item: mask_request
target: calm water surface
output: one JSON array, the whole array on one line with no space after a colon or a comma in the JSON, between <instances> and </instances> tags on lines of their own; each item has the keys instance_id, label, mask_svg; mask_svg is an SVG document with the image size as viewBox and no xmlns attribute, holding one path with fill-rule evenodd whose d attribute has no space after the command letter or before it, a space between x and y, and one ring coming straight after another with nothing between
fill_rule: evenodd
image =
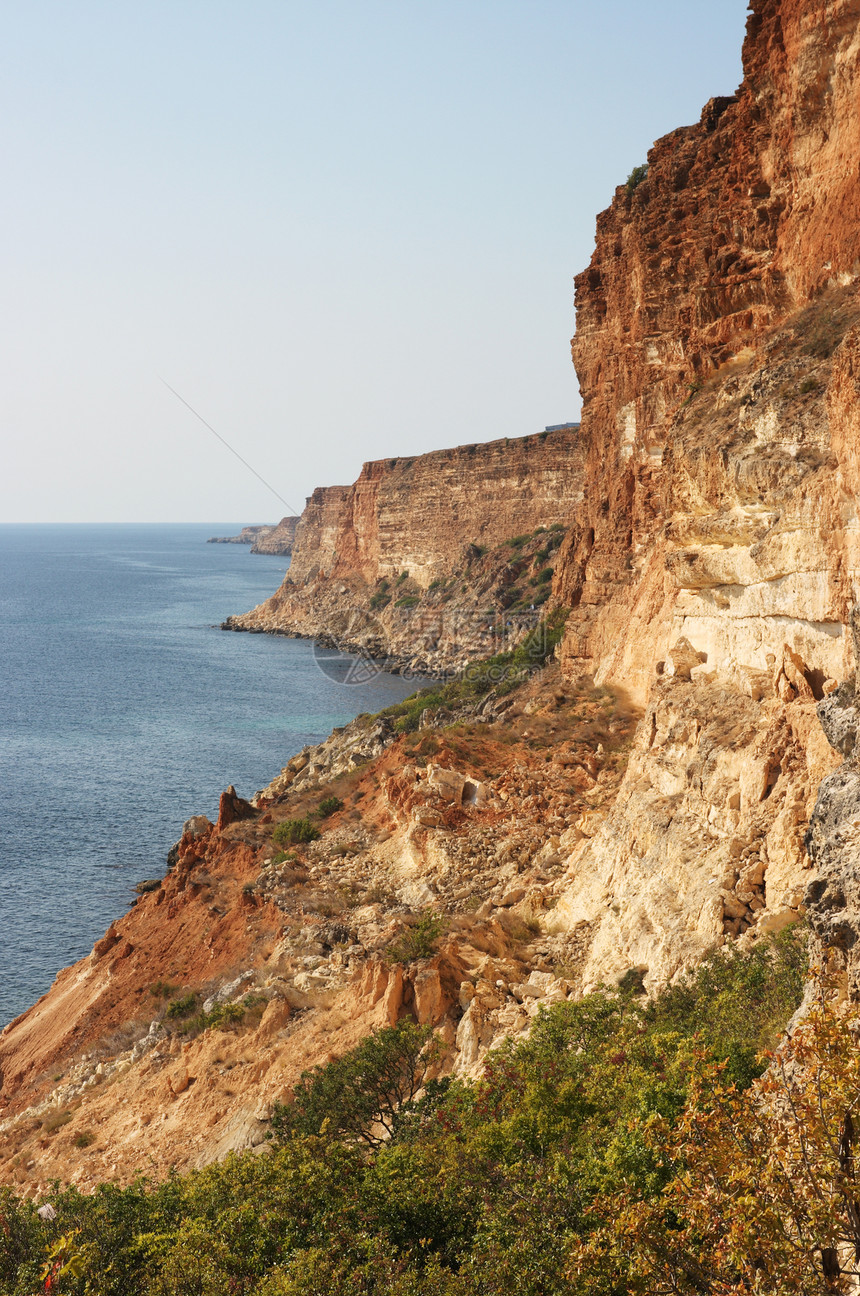
<instances>
[{"instance_id":1,"label":"calm water surface","mask_svg":"<svg viewBox=\"0 0 860 1296\"><path fill-rule=\"evenodd\" d=\"M413 692L417 685L383 673L361 685L341 683L332 674L348 675L350 657L321 673L308 641L222 632L215 627L226 615L248 609L276 590L288 563L285 558L251 554L245 545L205 545L207 536L236 533L237 523L177 526L0 526L0 988L0 1027L47 990L58 969L86 954L114 917L126 910L135 881L163 874L165 853L191 813L216 814L219 792L231 782L246 797L267 783L296 751L363 711L375 711Z\"/></svg>"}]
</instances>

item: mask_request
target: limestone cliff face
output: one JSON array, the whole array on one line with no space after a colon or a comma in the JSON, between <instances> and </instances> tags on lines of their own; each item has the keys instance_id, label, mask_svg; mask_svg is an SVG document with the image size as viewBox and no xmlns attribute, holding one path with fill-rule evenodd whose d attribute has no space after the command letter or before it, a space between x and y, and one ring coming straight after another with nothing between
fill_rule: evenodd
<instances>
[{"instance_id":1,"label":"limestone cliff face","mask_svg":"<svg viewBox=\"0 0 860 1296\"><path fill-rule=\"evenodd\" d=\"M577 280L577 330L572 349L584 396L585 502L556 563L555 597L572 608L563 649L564 671L623 684L648 708L619 797L600 832L580 848L576 880L559 907L558 922L590 924L593 968L638 964L658 978L670 971L673 951L685 961L719 937L777 927L819 895L803 837L819 784L839 760L816 726L815 705L852 671L855 653L845 627L858 590L858 297L860 184L857 173L860 7L855 1L754 0L744 50L745 77L736 97L710 100L698 125L670 133L651 150L647 177L630 193L623 187L599 219L593 263Z\"/></svg>"},{"instance_id":2,"label":"limestone cliff face","mask_svg":"<svg viewBox=\"0 0 860 1296\"><path fill-rule=\"evenodd\" d=\"M581 497L577 432L559 431L439 451L409 459L394 459L366 463L353 486L316 489L299 523L289 580L299 586L321 575L334 578L359 576L367 583L399 576L404 569L423 588L456 567L464 545L471 543L489 548L515 535L570 518Z\"/></svg>"},{"instance_id":3,"label":"limestone cliff face","mask_svg":"<svg viewBox=\"0 0 860 1296\"><path fill-rule=\"evenodd\" d=\"M569 523L582 499L583 457L577 428L566 428L527 437L466 446L407 459L393 459L365 464L353 486L317 488L309 499L297 527L289 573L275 596L249 613L229 618L226 628L324 637L342 647L389 658L418 670L442 671L493 649L485 618L519 603L517 611L528 612L548 590L534 584L556 546L557 535L549 546L535 536ZM507 540L537 539L518 556L544 554L528 573L500 551ZM513 589L518 599L505 597Z\"/></svg>"}]
</instances>

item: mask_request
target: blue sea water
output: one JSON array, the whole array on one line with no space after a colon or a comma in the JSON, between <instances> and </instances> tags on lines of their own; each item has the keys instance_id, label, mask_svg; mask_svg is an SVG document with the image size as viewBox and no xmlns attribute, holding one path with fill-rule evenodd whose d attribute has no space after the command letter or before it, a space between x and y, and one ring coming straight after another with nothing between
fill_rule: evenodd
<instances>
[{"instance_id":1,"label":"blue sea water","mask_svg":"<svg viewBox=\"0 0 860 1296\"><path fill-rule=\"evenodd\" d=\"M356 685L348 656L340 662L327 653L324 674L309 641L222 632L216 627L228 614L245 611L275 591L288 564L285 558L251 554L245 545L206 545L207 536L236 534L237 523L197 525L0 525L0 1027L46 991L58 970L87 953L112 920L126 910L135 881L163 874L166 853L187 817L195 813L216 814L220 790L232 783L246 797L267 783L296 751L363 711L375 711L413 692L417 684L385 673Z\"/></svg>"}]
</instances>

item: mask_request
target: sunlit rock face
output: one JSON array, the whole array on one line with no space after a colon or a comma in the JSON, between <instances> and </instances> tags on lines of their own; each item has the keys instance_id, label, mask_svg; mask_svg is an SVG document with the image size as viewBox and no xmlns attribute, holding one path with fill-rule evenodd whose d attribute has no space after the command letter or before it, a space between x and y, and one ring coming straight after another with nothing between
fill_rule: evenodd
<instances>
[{"instance_id":1,"label":"sunlit rock face","mask_svg":"<svg viewBox=\"0 0 860 1296\"><path fill-rule=\"evenodd\" d=\"M823 742L814 707L854 670L854 650L845 626L858 593L858 544L860 187L856 162L860 140L860 4L754 0L744 50L744 80L736 95L709 101L698 124L672 132L650 150L646 179L617 190L611 207L599 217L593 262L577 279L577 326L572 351L583 393L584 503L557 562L553 595L572 609L562 650L564 673L622 686L647 710L620 793L600 832L579 845L575 881L557 909L559 924L588 924L593 977L634 964L658 982L721 938L775 928L798 912L814 871L803 838L819 785L841 758ZM830 885L826 934L838 926L838 886Z\"/></svg>"},{"instance_id":2,"label":"sunlit rock face","mask_svg":"<svg viewBox=\"0 0 860 1296\"><path fill-rule=\"evenodd\" d=\"M644 699L654 668L681 634L708 655L706 666L735 681L740 670L766 670L787 641L813 668L836 674L850 661L841 628L851 601L856 561L856 337L836 346L851 322L860 244L860 192L855 165L860 138L860 4L755 0L744 47L744 80L736 96L710 100L698 124L671 132L650 150L647 176L631 193L622 185L599 221L591 266L577 278L577 327L572 349L584 399L582 432L587 462L583 513L569 540L555 580L558 597L575 608L565 649L570 670L589 669L606 678L622 678ZM763 345L776 327L791 321L797 326L774 352Z\"/></svg>"},{"instance_id":3,"label":"sunlit rock face","mask_svg":"<svg viewBox=\"0 0 860 1296\"><path fill-rule=\"evenodd\" d=\"M305 1070L349 1049L370 1030L409 1014L437 1029L452 1074L479 1075L488 1047L527 1030L538 1007L620 979L653 991L723 943L757 941L806 913L818 938L860 993L860 699L857 688L860 454L860 74L860 0L753 0L738 95L709 101L699 124L673 132L651 150L648 175L600 216L593 264L577 279L577 332L572 349L584 395L583 428L367 465L355 485L315 491L297 529L290 578L269 602L234 621L234 628L310 634L438 667L487 654L479 619L447 614L511 606L512 583L538 590L540 563L555 567L550 609L570 608L559 659L514 690L494 689L429 717L363 717L295 757L250 806L226 792L218 825L189 820L161 886L144 885L136 906L0 1038L0 1180L32 1192L69 1175L82 1185L193 1165L264 1141L268 1116ZM233 1007L235 1031L182 1027L185 992L196 994L193 1012ZM320 837L277 852L276 827L313 817ZM419 920L443 922L434 940L403 948Z\"/></svg>"}]
</instances>

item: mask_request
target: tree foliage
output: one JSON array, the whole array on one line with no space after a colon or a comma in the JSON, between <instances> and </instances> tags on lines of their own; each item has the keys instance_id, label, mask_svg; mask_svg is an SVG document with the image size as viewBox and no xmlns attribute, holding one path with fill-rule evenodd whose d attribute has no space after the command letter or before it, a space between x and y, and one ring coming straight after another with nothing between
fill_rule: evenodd
<instances>
[{"instance_id":1,"label":"tree foliage","mask_svg":"<svg viewBox=\"0 0 860 1296\"><path fill-rule=\"evenodd\" d=\"M428 1068L438 1055L438 1047L430 1028L405 1019L397 1025L376 1031L341 1058L304 1073L296 1087L292 1105L277 1104L272 1119L272 1129L280 1139L295 1135L323 1135L362 1142L371 1148L378 1148L395 1133L401 1111L411 1102L423 1084Z\"/></svg>"}]
</instances>

